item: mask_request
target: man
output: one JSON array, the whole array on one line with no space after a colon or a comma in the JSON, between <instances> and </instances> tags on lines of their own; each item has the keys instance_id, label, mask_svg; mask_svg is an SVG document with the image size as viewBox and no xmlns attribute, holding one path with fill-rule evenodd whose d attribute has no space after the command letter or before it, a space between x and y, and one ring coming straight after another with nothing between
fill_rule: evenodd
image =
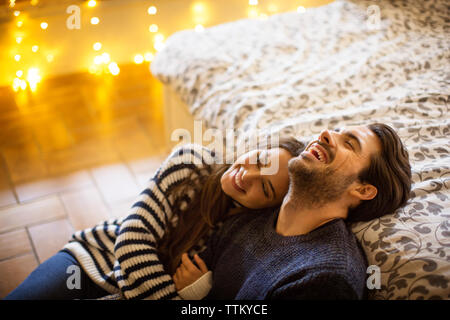
<instances>
[{"instance_id":1,"label":"man","mask_svg":"<svg viewBox=\"0 0 450 320\"><path fill-rule=\"evenodd\" d=\"M365 294L366 261L355 237L345 222L367 221L392 212L405 204L409 196L411 185L411 170L407 151L395 131L387 125L377 123L367 126L349 127L334 131L324 130L317 140L310 142L301 155L289 161L289 190L279 210L236 215L228 219L220 230L212 237L207 249L200 255L212 272L212 287L207 297L211 299L363 299ZM182 269L186 273L193 269L193 265L184 255ZM207 270L197 256L196 261L203 273ZM199 281L211 276L210 272Z\"/></svg>"}]
</instances>

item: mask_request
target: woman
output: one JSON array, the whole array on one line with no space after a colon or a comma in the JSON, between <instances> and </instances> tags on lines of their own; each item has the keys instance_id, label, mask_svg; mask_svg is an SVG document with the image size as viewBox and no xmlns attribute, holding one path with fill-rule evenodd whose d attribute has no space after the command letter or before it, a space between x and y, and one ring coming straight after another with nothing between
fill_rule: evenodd
<instances>
[{"instance_id":1,"label":"woman","mask_svg":"<svg viewBox=\"0 0 450 320\"><path fill-rule=\"evenodd\" d=\"M191 256L200 250L215 226L226 217L244 210L256 210L280 205L288 187L287 161L300 154L305 146L294 138L280 140L277 148L269 146L265 149L253 150L239 157L232 165L222 164L225 159L203 146L192 144L177 148L160 167L126 217L101 223L92 228L76 232L64 249L42 264L18 287L5 299L94 299L118 292L124 299L179 299L172 277L181 261L183 252L189 252ZM280 168L274 175L262 175L263 168L277 162Z\"/></svg>"}]
</instances>

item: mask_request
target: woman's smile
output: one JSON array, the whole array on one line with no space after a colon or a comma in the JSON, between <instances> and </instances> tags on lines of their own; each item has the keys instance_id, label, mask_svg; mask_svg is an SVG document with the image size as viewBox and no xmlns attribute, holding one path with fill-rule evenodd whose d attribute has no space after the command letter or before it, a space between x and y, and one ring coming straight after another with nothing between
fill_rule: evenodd
<instances>
[{"instance_id":1,"label":"woman's smile","mask_svg":"<svg viewBox=\"0 0 450 320\"><path fill-rule=\"evenodd\" d=\"M241 172L240 168L236 168L234 171L234 173L232 175L232 179L231 181L236 190L243 193L246 193L242 179L243 173L239 175L240 171Z\"/></svg>"}]
</instances>

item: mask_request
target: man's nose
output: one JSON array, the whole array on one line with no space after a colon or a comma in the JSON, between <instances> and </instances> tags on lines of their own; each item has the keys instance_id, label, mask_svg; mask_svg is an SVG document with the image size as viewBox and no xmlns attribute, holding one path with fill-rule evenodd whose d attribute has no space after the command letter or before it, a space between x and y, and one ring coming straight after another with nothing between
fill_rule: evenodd
<instances>
[{"instance_id":1,"label":"man's nose","mask_svg":"<svg viewBox=\"0 0 450 320\"><path fill-rule=\"evenodd\" d=\"M329 130L323 130L319 136L319 141L332 147L334 147L334 140Z\"/></svg>"}]
</instances>

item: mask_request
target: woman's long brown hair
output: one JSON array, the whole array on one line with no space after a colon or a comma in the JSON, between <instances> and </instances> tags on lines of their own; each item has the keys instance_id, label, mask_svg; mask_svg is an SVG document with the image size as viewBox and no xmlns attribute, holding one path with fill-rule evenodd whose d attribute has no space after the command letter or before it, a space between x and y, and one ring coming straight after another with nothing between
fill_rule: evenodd
<instances>
[{"instance_id":1,"label":"woman's long brown hair","mask_svg":"<svg viewBox=\"0 0 450 320\"><path fill-rule=\"evenodd\" d=\"M158 247L159 257L167 272L172 275L180 263L182 254L189 251L192 248L219 222L228 216L241 212L252 210L244 207L234 207L232 198L231 198L223 192L220 181L223 174L231 165L229 164L215 165L207 168L208 174L202 174L196 169L192 172L190 176L177 185L171 190L169 190L169 194L173 192L178 195L173 206L174 216L178 216L178 221L174 225L170 225L165 235L161 240ZM290 152L292 156L298 156L304 149L305 145L293 137L280 138L277 146L266 145L266 149L277 147L285 149ZM187 194L193 192L193 196L190 201Z\"/></svg>"}]
</instances>

